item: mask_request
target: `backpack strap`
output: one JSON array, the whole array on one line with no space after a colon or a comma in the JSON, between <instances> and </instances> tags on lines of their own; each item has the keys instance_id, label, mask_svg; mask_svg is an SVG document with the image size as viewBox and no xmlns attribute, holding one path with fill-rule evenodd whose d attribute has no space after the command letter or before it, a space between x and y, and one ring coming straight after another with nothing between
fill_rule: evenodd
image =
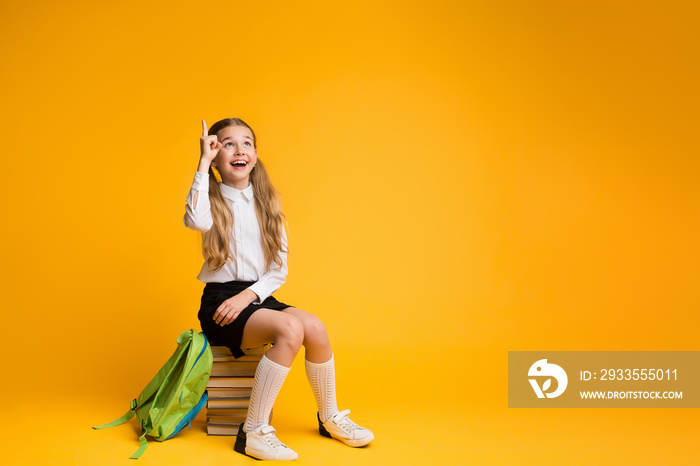
<instances>
[{"instance_id":1,"label":"backpack strap","mask_svg":"<svg viewBox=\"0 0 700 466\"><path fill-rule=\"evenodd\" d=\"M108 428L116 426L124 423L131 419L136 413L137 403L137 399L131 400L129 411L119 418L109 423L99 426L93 426L92 428L97 430L98 429Z\"/></svg>"},{"instance_id":2,"label":"backpack strap","mask_svg":"<svg viewBox=\"0 0 700 466\"><path fill-rule=\"evenodd\" d=\"M142 435L139 438L140 446L138 450L133 454L130 457L130 459L138 459L143 453L146 449L148 445L147 439L145 438L146 436L146 432L144 431Z\"/></svg>"},{"instance_id":3,"label":"backpack strap","mask_svg":"<svg viewBox=\"0 0 700 466\"><path fill-rule=\"evenodd\" d=\"M138 406L138 399L133 399L130 404L130 410L119 418L107 424L99 426L93 426L93 429L100 429L113 427L124 423L133 418L136 413L136 410ZM146 431L144 430L142 434L139 438L140 446L138 450L129 458L133 459L137 459L143 454L146 449L148 445L146 437Z\"/></svg>"}]
</instances>

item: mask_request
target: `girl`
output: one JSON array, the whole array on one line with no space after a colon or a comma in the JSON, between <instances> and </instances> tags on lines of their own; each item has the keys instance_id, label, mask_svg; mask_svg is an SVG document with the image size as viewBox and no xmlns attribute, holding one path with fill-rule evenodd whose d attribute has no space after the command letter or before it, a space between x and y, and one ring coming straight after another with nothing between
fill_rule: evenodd
<instances>
[{"instance_id":1,"label":"girl","mask_svg":"<svg viewBox=\"0 0 700 466\"><path fill-rule=\"evenodd\" d=\"M202 232L202 247L205 261L197 278L205 283L198 316L203 332L212 344L227 346L236 358L244 355L242 349L275 343L258 362L246 422L240 426L234 449L239 452L259 459L272 460L296 460L299 455L277 439L274 428L268 424L272 407L294 359L301 346L305 346L305 370L317 403L319 432L354 447L367 445L374 437L371 431L356 424L348 418L349 410L339 411L336 404L334 365L333 355L326 330L322 322L312 314L278 301L271 295L284 283L287 273L287 241L277 191L272 184L262 162L257 156L255 133L245 122L237 118L227 118L214 124L209 131L202 119L201 156L192 187L186 199L186 211L183 221L187 227ZM212 167L219 172L223 182L217 183Z\"/></svg>"}]
</instances>

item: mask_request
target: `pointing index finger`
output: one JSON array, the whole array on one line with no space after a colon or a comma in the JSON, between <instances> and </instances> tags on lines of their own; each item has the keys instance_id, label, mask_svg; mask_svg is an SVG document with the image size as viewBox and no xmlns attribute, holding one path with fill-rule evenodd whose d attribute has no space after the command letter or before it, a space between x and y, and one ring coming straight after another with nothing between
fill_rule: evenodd
<instances>
[{"instance_id":1,"label":"pointing index finger","mask_svg":"<svg viewBox=\"0 0 700 466\"><path fill-rule=\"evenodd\" d=\"M204 137L208 136L208 131L207 126L204 119L202 119L202 130L203 132L202 137Z\"/></svg>"}]
</instances>

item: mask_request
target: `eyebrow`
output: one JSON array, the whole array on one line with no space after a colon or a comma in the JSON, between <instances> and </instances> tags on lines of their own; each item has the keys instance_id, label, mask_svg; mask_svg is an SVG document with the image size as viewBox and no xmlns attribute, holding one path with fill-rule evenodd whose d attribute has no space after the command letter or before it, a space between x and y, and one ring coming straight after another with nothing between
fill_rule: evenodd
<instances>
[{"instance_id":1,"label":"eyebrow","mask_svg":"<svg viewBox=\"0 0 700 466\"><path fill-rule=\"evenodd\" d=\"M224 138L221 142L223 142L227 140L228 139L232 139L232 137L228 137ZM252 139L252 138L246 135L246 136L243 137L250 139L251 141Z\"/></svg>"}]
</instances>

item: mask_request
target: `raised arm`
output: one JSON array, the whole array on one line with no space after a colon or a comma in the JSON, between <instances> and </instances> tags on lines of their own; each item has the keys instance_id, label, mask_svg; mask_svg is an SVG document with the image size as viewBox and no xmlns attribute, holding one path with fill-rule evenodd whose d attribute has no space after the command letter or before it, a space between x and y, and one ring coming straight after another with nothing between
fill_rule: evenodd
<instances>
[{"instance_id":1,"label":"raised arm","mask_svg":"<svg viewBox=\"0 0 700 466\"><path fill-rule=\"evenodd\" d=\"M186 199L185 214L183 218L184 225L196 231L206 231L210 229L212 224L208 191L209 185L209 176L208 171L212 161L215 157L221 147L216 135L209 135L205 121L202 119L202 126L203 134L200 141L201 154L197 171L191 188Z\"/></svg>"}]
</instances>

